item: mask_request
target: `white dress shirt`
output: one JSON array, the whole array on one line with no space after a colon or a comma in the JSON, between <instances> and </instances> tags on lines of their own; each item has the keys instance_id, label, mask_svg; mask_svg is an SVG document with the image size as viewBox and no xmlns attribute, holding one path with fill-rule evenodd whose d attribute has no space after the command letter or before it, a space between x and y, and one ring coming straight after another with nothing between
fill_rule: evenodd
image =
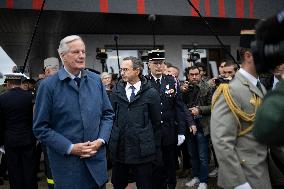
<instances>
[{"instance_id":1,"label":"white dress shirt","mask_svg":"<svg viewBox=\"0 0 284 189\"><path fill-rule=\"evenodd\" d=\"M274 90L276 86L279 81L274 75L273 81L273 85L272 90Z\"/></svg>"},{"instance_id":2,"label":"white dress shirt","mask_svg":"<svg viewBox=\"0 0 284 189\"><path fill-rule=\"evenodd\" d=\"M240 68L239 71L247 80L255 86L256 86L258 81L259 81L259 79L255 77L246 71L242 68Z\"/></svg>"},{"instance_id":3,"label":"white dress shirt","mask_svg":"<svg viewBox=\"0 0 284 189\"><path fill-rule=\"evenodd\" d=\"M162 79L162 74L160 78L155 77L153 74L152 76L156 82L158 78L159 79L160 79L160 84Z\"/></svg>"},{"instance_id":4,"label":"white dress shirt","mask_svg":"<svg viewBox=\"0 0 284 189\"><path fill-rule=\"evenodd\" d=\"M126 95L129 101L130 101L130 97L132 92L131 86L134 86L135 88L134 92L135 94L136 95L140 89L141 87L141 81L139 81L133 85L127 82L125 89L126 93Z\"/></svg>"},{"instance_id":5,"label":"white dress shirt","mask_svg":"<svg viewBox=\"0 0 284 189\"><path fill-rule=\"evenodd\" d=\"M74 80L74 81L77 86L77 82L73 79L76 77L81 78L81 70L77 76L76 76L72 74L64 67L65 71L68 73L72 80Z\"/></svg>"}]
</instances>

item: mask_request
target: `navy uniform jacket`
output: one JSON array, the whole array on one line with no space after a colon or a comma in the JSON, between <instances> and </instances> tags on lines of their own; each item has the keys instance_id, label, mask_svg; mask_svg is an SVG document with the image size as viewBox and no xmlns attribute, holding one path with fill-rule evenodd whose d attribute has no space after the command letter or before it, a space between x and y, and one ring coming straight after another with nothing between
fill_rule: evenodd
<instances>
[{"instance_id":1,"label":"navy uniform jacket","mask_svg":"<svg viewBox=\"0 0 284 189\"><path fill-rule=\"evenodd\" d=\"M33 95L31 91L26 91L18 87L10 90L4 93L0 97L0 129L2 132L1 136L2 144L4 141L5 146L13 147L20 146L29 145L35 142L35 138L32 131L33 107L32 99L33 101Z\"/></svg>"},{"instance_id":2,"label":"navy uniform jacket","mask_svg":"<svg viewBox=\"0 0 284 189\"><path fill-rule=\"evenodd\" d=\"M173 76L163 75L161 80L161 84L159 92L161 101L161 124L162 128L161 131L162 145L168 145L177 144L177 134L181 134L184 135L185 131L187 125L193 123L192 118L185 105L182 100L182 99L178 83ZM157 90L159 89L154 78L150 75L146 76L151 82L152 86Z\"/></svg>"}]
</instances>

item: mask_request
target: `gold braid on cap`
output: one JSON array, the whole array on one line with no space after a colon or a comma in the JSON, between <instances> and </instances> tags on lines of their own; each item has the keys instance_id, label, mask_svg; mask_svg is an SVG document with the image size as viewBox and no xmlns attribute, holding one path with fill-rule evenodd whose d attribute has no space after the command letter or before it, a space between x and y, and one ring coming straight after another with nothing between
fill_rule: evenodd
<instances>
[{"instance_id":1,"label":"gold braid on cap","mask_svg":"<svg viewBox=\"0 0 284 189\"><path fill-rule=\"evenodd\" d=\"M253 129L253 122L255 118L257 108L259 107L262 101L256 94L253 94L253 96L251 100L250 99L250 103L254 105L255 108L254 113L250 114L247 113L241 110L241 108L236 104L231 95L229 89L229 84L220 84L220 85L216 90L213 97L212 98L212 105L211 109L212 111L214 107L216 102L221 94L223 93L227 104L234 115L238 122L238 137L245 135ZM244 129L240 122L240 119L249 123L249 127L245 128Z\"/></svg>"}]
</instances>

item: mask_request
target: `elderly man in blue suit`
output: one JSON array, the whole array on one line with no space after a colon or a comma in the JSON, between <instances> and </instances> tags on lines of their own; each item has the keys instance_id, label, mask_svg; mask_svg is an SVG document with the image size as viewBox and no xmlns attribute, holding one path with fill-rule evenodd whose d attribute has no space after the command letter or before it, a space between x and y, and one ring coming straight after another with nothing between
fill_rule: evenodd
<instances>
[{"instance_id":1,"label":"elderly man in blue suit","mask_svg":"<svg viewBox=\"0 0 284 189\"><path fill-rule=\"evenodd\" d=\"M86 56L85 45L82 39L77 35L68 36L61 40L58 51L64 67L59 70L58 73L43 80L39 88L36 99L34 117L34 124L33 128L35 136L44 144L47 146L48 155L53 177L54 175L55 188L62 189L97 189L102 188L107 181L107 170L105 144L108 142L113 122L113 111L104 87L98 75L84 69Z\"/></svg>"}]
</instances>

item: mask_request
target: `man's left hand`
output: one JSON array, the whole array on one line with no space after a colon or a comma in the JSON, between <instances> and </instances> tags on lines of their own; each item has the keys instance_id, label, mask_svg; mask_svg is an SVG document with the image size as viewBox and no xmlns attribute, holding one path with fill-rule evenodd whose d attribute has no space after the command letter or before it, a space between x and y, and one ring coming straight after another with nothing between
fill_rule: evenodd
<instances>
[{"instance_id":1,"label":"man's left hand","mask_svg":"<svg viewBox=\"0 0 284 189\"><path fill-rule=\"evenodd\" d=\"M100 140L96 140L90 143L90 148L94 149L92 150L94 151L98 151L101 146L103 145L103 142Z\"/></svg>"},{"instance_id":2,"label":"man's left hand","mask_svg":"<svg viewBox=\"0 0 284 189\"><path fill-rule=\"evenodd\" d=\"M96 140L94 141L89 143L89 146L87 148L88 150L92 149L91 150L87 155L85 152L85 154L81 156L81 158L85 158L95 155L99 149L103 144L104 143L100 140Z\"/></svg>"}]
</instances>

